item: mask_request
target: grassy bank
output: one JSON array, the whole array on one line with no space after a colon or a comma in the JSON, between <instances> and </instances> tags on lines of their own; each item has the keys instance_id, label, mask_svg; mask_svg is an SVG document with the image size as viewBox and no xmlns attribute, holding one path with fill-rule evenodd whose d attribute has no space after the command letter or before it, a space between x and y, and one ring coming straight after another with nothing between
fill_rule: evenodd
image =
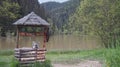
<instances>
[{"instance_id":1,"label":"grassy bank","mask_svg":"<svg viewBox=\"0 0 120 67\"><path fill-rule=\"evenodd\" d=\"M66 61L64 62L72 61L76 61L88 59L92 60L93 59L100 60L104 59L104 56L102 55L104 55L106 50L105 49L99 50L101 49L97 50L86 50L78 51L80 50L76 51L67 51L61 52L57 51L56 53L56 51L52 52L48 52L47 54L47 58L52 60L54 62L61 62Z\"/></svg>"},{"instance_id":2,"label":"grassy bank","mask_svg":"<svg viewBox=\"0 0 120 67\"><path fill-rule=\"evenodd\" d=\"M102 49L90 50L86 50L78 51L80 50L76 51L61 51L63 52L59 51L54 51L48 52L46 56L47 58L48 59L49 59L53 62L61 62L65 63L63 62L70 63L76 63L80 61L88 59L86 60L98 60L102 62L102 63L106 65L106 67L120 67L119 61L120 63L120 56L119 58L120 54L120 48L115 48L117 49ZM0 51L0 67L9 67L11 63L11 61L14 56L13 57L14 53L13 50L4 50Z\"/></svg>"}]
</instances>

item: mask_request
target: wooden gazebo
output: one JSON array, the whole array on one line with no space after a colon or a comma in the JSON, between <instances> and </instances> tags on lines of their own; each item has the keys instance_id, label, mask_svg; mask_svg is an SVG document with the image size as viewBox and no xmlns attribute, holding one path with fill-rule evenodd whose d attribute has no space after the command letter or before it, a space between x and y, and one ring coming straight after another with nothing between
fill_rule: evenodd
<instances>
[{"instance_id":1,"label":"wooden gazebo","mask_svg":"<svg viewBox=\"0 0 120 67\"><path fill-rule=\"evenodd\" d=\"M31 12L31 13L25 16L14 23L12 24L16 26L17 30L17 35L16 44L15 53L15 57L21 62L19 63L27 64L25 63L30 63L36 61L44 61L45 59L46 45L45 43L47 42L49 27L50 24L46 21L33 12ZM44 40L43 43L44 41L43 47L39 48L31 48L33 47L29 48L20 48L19 40L20 36L44 36ZM30 28L34 30L32 31L28 31L25 29ZM37 31L35 30L38 29Z\"/></svg>"}]
</instances>

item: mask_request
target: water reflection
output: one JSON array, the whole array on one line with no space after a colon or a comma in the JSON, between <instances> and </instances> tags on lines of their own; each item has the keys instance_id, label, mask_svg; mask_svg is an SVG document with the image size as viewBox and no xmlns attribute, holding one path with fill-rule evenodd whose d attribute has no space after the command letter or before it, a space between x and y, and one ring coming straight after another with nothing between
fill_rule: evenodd
<instances>
[{"instance_id":1,"label":"water reflection","mask_svg":"<svg viewBox=\"0 0 120 67\"><path fill-rule=\"evenodd\" d=\"M101 43L100 42L99 38L94 36L82 36L68 35L53 35L55 36L51 36L49 42L47 44L47 49L50 50L79 50L88 49L99 48ZM20 37L20 42L19 40L20 47L32 47L32 41L37 41L40 45L41 48L43 44L43 37L39 37L41 36L37 37ZM0 49L14 49L16 45L16 38L14 37L2 38L1 36L0 41Z\"/></svg>"}]
</instances>

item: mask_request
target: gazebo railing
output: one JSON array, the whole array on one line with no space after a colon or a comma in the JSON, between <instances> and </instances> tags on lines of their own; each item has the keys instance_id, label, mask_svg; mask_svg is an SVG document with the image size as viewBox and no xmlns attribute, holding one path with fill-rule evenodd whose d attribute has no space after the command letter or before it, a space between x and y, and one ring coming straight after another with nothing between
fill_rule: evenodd
<instances>
[{"instance_id":1,"label":"gazebo railing","mask_svg":"<svg viewBox=\"0 0 120 67\"><path fill-rule=\"evenodd\" d=\"M40 49L26 48L16 48L15 51L15 56L18 61L19 61L20 65L31 64L37 61L38 62L44 62L45 61L45 57L46 49Z\"/></svg>"}]
</instances>

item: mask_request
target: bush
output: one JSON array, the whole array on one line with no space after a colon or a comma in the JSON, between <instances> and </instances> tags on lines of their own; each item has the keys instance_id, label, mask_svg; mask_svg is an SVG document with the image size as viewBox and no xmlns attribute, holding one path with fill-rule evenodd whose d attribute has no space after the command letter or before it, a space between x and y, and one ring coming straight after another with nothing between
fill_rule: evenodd
<instances>
[{"instance_id":1,"label":"bush","mask_svg":"<svg viewBox=\"0 0 120 67\"><path fill-rule=\"evenodd\" d=\"M49 60L47 60L43 63L44 67L52 67L51 61Z\"/></svg>"},{"instance_id":2,"label":"bush","mask_svg":"<svg viewBox=\"0 0 120 67\"><path fill-rule=\"evenodd\" d=\"M52 67L52 65L50 61L51 60L47 60L44 62L35 62L32 67Z\"/></svg>"},{"instance_id":3,"label":"bush","mask_svg":"<svg viewBox=\"0 0 120 67\"><path fill-rule=\"evenodd\" d=\"M10 63L10 67L19 67L19 63L14 57Z\"/></svg>"},{"instance_id":4,"label":"bush","mask_svg":"<svg viewBox=\"0 0 120 67\"><path fill-rule=\"evenodd\" d=\"M120 49L116 49L114 50L110 50L108 53L107 51L105 58L106 56L106 61L107 67L120 67Z\"/></svg>"},{"instance_id":5,"label":"bush","mask_svg":"<svg viewBox=\"0 0 120 67\"><path fill-rule=\"evenodd\" d=\"M8 64L9 63L4 62L0 62L0 67L8 67L7 63Z\"/></svg>"}]
</instances>

